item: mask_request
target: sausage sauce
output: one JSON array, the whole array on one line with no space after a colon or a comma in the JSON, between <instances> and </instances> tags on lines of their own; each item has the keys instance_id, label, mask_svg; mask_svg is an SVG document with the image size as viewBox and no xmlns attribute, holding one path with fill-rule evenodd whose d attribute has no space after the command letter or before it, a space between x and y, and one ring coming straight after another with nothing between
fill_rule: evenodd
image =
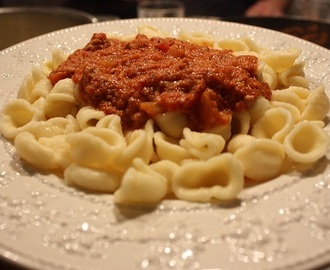
<instances>
[{"instance_id":1,"label":"sausage sauce","mask_svg":"<svg viewBox=\"0 0 330 270\"><path fill-rule=\"evenodd\" d=\"M229 50L218 50L171 38L148 37L139 33L133 40L127 41L107 37L104 33L95 33L87 45L71 54L66 61L50 74L49 78L53 85L63 78L71 78L77 84L79 96L77 98L84 104L90 105L109 114L118 114L121 118L122 127L125 131L137 129L143 127L147 120L168 112L182 112L188 117L188 126L194 131L203 131L215 126L228 124L231 120L233 111L240 111L245 109L260 96L271 99L271 91L266 83L261 82L257 76L258 58L250 55L236 56Z\"/></svg>"}]
</instances>

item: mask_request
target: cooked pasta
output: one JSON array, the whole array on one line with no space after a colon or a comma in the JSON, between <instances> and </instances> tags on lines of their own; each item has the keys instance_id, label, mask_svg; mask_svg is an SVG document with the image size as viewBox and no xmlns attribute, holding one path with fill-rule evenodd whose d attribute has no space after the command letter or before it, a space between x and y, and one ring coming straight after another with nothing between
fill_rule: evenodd
<instances>
[{"instance_id":1,"label":"cooked pasta","mask_svg":"<svg viewBox=\"0 0 330 270\"><path fill-rule=\"evenodd\" d=\"M298 60L301 50L291 48L279 51L264 48L250 39L220 39L199 33L180 32L177 39L213 50L220 50L232 57L249 56L257 59L257 83L268 87L270 95L246 96L246 100L237 103L231 114L225 110L218 114L214 114L216 98L207 90L200 95L199 102L187 99L203 117L199 119L195 112L190 116L187 107L181 110L164 110L161 106L165 99L154 105L147 101L140 104L144 111L132 113L129 124L143 123L142 128L125 129L123 125L123 111L110 112L96 108L85 99L81 98L80 85L72 78L59 78L54 84L50 77L69 57L59 50L53 52L51 59L42 64L40 68L33 68L19 89L17 99L10 101L2 111L0 130L5 137L13 142L18 155L32 165L43 170L59 171L67 184L89 190L114 194L114 202L120 204L157 203L171 195L181 200L204 202L215 200L232 200L238 196L244 186L244 180L265 181L275 178L283 172L284 163L289 159L297 163L314 163L325 155L329 146L329 137L324 128L330 104L323 85L311 89L304 73L304 64ZM149 38L166 38L170 35L149 25L138 28L138 33ZM168 106L175 107L182 96L176 96L178 92L173 91ZM129 105L136 109L135 102L132 98L124 105L118 102L118 107ZM186 81L181 87L188 85L195 88L195 82ZM143 79L143 66L136 75ZM182 51L171 51L173 56L181 55ZM134 36L120 38L129 42ZM234 79L235 75L228 72L228 78ZM214 84L215 75L207 80ZM152 116L144 121L145 113ZM159 50L166 50L164 43ZM176 77L170 77L172 84Z\"/></svg>"}]
</instances>

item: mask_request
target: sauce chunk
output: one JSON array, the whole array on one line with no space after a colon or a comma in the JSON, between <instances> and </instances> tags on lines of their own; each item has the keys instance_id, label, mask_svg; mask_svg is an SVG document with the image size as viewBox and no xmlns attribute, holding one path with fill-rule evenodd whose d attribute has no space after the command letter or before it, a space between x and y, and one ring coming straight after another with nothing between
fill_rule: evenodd
<instances>
[{"instance_id":1,"label":"sauce chunk","mask_svg":"<svg viewBox=\"0 0 330 270\"><path fill-rule=\"evenodd\" d=\"M217 125L225 125L230 123L233 112L244 110L260 96L271 99L271 91L266 83L261 82L257 77L258 59L250 55L236 56L229 50L217 50L172 38L148 38L144 35L138 34L133 40L123 41L113 38L109 38L103 33L95 33L84 49L79 49L69 56L67 60L49 75L50 81L55 85L60 79L71 78L77 84L79 96L77 97L82 102L108 114L115 114L120 115L124 131L142 128L148 119L155 118L159 115L168 112L181 112L187 115L189 128L196 131L203 131Z\"/></svg>"}]
</instances>

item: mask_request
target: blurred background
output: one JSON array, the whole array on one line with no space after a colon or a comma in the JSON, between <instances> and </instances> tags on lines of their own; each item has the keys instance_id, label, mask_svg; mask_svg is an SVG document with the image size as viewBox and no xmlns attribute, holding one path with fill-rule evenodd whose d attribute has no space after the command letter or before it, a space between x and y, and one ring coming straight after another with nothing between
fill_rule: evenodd
<instances>
[{"instance_id":1,"label":"blurred background","mask_svg":"<svg viewBox=\"0 0 330 270\"><path fill-rule=\"evenodd\" d=\"M330 0L179 0L185 6L185 17L195 17L230 21L264 27L294 35L330 49ZM27 39L33 37L56 30L86 23L118 19L136 18L138 5L142 0L28 0L0 0L0 50Z\"/></svg>"},{"instance_id":2,"label":"blurred background","mask_svg":"<svg viewBox=\"0 0 330 270\"><path fill-rule=\"evenodd\" d=\"M292 15L315 19L330 20L330 12L329 10L330 0L181 0L185 6L186 12L186 17L226 17L250 15L271 15ZM90 13L97 16L101 16L118 17L123 19L128 18L133 18L137 17L137 3L144 0L57 0L0 0L0 7L31 6L60 7L64 7L76 9ZM272 13L266 10L266 5L263 5L263 11L261 10L257 13L247 14L247 10L259 2L268 2L270 7L274 10L279 6L283 6L283 14L279 14L275 12Z\"/></svg>"}]
</instances>

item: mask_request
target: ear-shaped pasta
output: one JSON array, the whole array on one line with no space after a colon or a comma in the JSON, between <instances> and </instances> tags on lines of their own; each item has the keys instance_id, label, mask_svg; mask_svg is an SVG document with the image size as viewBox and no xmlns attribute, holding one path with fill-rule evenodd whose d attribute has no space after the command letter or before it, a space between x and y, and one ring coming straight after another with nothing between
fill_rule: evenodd
<instances>
[{"instance_id":1,"label":"ear-shaped pasta","mask_svg":"<svg viewBox=\"0 0 330 270\"><path fill-rule=\"evenodd\" d=\"M152 203L157 203L167 195L168 191L167 189L168 185L166 178L162 175L154 171L146 164L142 160L137 158L133 163L133 166L128 169L124 175L119 189L115 191L114 195L114 199L115 203L121 204Z\"/></svg>"},{"instance_id":2,"label":"ear-shaped pasta","mask_svg":"<svg viewBox=\"0 0 330 270\"><path fill-rule=\"evenodd\" d=\"M163 132L168 136L175 138L181 138L182 136L183 129L188 125L188 120L186 115L180 112L168 112L170 113L161 114L156 117L155 122L158 126L162 132Z\"/></svg>"},{"instance_id":3,"label":"ear-shaped pasta","mask_svg":"<svg viewBox=\"0 0 330 270\"><path fill-rule=\"evenodd\" d=\"M271 104L274 108L283 108L290 112L293 118L295 124L296 123L301 120L300 119L301 115L299 109L293 105L289 103L285 102L277 101L272 101Z\"/></svg>"},{"instance_id":4,"label":"ear-shaped pasta","mask_svg":"<svg viewBox=\"0 0 330 270\"><path fill-rule=\"evenodd\" d=\"M225 145L225 141L222 136L214 134L204 133L191 131L188 127L183 130L184 139L180 140L179 144L188 151L191 155L200 159L205 160L219 154L223 151Z\"/></svg>"},{"instance_id":5,"label":"ear-shaped pasta","mask_svg":"<svg viewBox=\"0 0 330 270\"><path fill-rule=\"evenodd\" d=\"M241 39L248 47L250 52L261 53L262 49L256 42L249 38L243 38Z\"/></svg>"},{"instance_id":6,"label":"ear-shaped pasta","mask_svg":"<svg viewBox=\"0 0 330 270\"><path fill-rule=\"evenodd\" d=\"M42 72L48 77L53 70L55 69L66 60L68 56L61 50L55 50L52 52L52 56L51 60L44 62L42 66L41 67Z\"/></svg>"},{"instance_id":7,"label":"ear-shaped pasta","mask_svg":"<svg viewBox=\"0 0 330 270\"><path fill-rule=\"evenodd\" d=\"M238 51L241 52L246 52L250 51L250 49L248 45L242 40L236 39L222 39L224 40L219 40L215 42L214 41L213 48L218 49L226 49L231 50L234 52Z\"/></svg>"},{"instance_id":8,"label":"ear-shaped pasta","mask_svg":"<svg viewBox=\"0 0 330 270\"><path fill-rule=\"evenodd\" d=\"M248 109L248 110L250 117L250 125L252 125L259 119L263 116L265 112L271 108L271 104L270 103L267 99L263 97L259 97Z\"/></svg>"},{"instance_id":9,"label":"ear-shaped pasta","mask_svg":"<svg viewBox=\"0 0 330 270\"><path fill-rule=\"evenodd\" d=\"M100 169L86 167L73 163L65 169L64 174L64 179L67 184L77 186L88 190L106 192L112 193L119 187L122 175L114 170L109 171Z\"/></svg>"},{"instance_id":10,"label":"ear-shaped pasta","mask_svg":"<svg viewBox=\"0 0 330 270\"><path fill-rule=\"evenodd\" d=\"M284 141L284 145L286 153L291 159L297 162L306 163L312 163L318 160L325 155L328 149L329 145L329 137L323 129L324 123L320 121L300 121L294 128L287 136Z\"/></svg>"},{"instance_id":11,"label":"ear-shaped pasta","mask_svg":"<svg viewBox=\"0 0 330 270\"><path fill-rule=\"evenodd\" d=\"M24 99L28 101L28 102L32 104L33 103L41 97L46 97L52 88L52 86L50 82L46 77L41 71L41 70L37 68L33 68L31 74L27 75L24 80L24 81L19 88L17 96L20 99Z\"/></svg>"},{"instance_id":12,"label":"ear-shaped pasta","mask_svg":"<svg viewBox=\"0 0 330 270\"><path fill-rule=\"evenodd\" d=\"M216 134L219 135L224 138L225 142L226 141L230 138L232 134L231 133L231 125L230 123L227 125L218 125L211 128L207 130L205 130L205 134L206 133Z\"/></svg>"},{"instance_id":13,"label":"ear-shaped pasta","mask_svg":"<svg viewBox=\"0 0 330 270\"><path fill-rule=\"evenodd\" d=\"M298 63L286 69L279 74L278 77L279 84L284 86L285 87L294 86L307 87L309 83L308 84L308 80L304 77L304 70L303 72L304 64L302 63Z\"/></svg>"},{"instance_id":14,"label":"ear-shaped pasta","mask_svg":"<svg viewBox=\"0 0 330 270\"><path fill-rule=\"evenodd\" d=\"M244 175L249 178L258 181L262 181L269 180L276 177L280 174L281 170L285 157L285 153L284 148L282 144L276 141L269 139L256 139L252 141L248 141L248 143L238 149L234 154L235 157L242 162L244 170Z\"/></svg>"},{"instance_id":15,"label":"ear-shaped pasta","mask_svg":"<svg viewBox=\"0 0 330 270\"><path fill-rule=\"evenodd\" d=\"M245 134L238 134L234 136L233 136L229 142L227 146L227 148L228 152L234 154L237 150L255 140L255 137Z\"/></svg>"},{"instance_id":16,"label":"ear-shaped pasta","mask_svg":"<svg viewBox=\"0 0 330 270\"><path fill-rule=\"evenodd\" d=\"M143 26L138 26L138 32L139 34L143 34L147 36L149 38L156 37L160 37L165 38L169 36L169 34L163 31L161 31L157 28L150 25L141 25Z\"/></svg>"},{"instance_id":17,"label":"ear-shaped pasta","mask_svg":"<svg viewBox=\"0 0 330 270\"><path fill-rule=\"evenodd\" d=\"M267 138L282 142L287 134L291 131L294 125L294 119L290 112L286 109L282 107L276 107L278 108L273 108L265 112L264 116L256 122L251 131L251 135L257 138Z\"/></svg>"},{"instance_id":18,"label":"ear-shaped pasta","mask_svg":"<svg viewBox=\"0 0 330 270\"><path fill-rule=\"evenodd\" d=\"M204 33L192 32L190 33L182 31L178 34L179 39L183 40L196 44L203 46L207 46L212 47L215 42L215 40L213 36L207 35Z\"/></svg>"},{"instance_id":19,"label":"ear-shaped pasta","mask_svg":"<svg viewBox=\"0 0 330 270\"><path fill-rule=\"evenodd\" d=\"M220 155L207 160L208 161L193 161L183 164L176 172L173 179L172 189L177 198L188 201L205 202L212 200L210 199L227 200L235 198L242 189L244 181L243 173L243 169L240 162L229 153L225 153Z\"/></svg>"},{"instance_id":20,"label":"ear-shaped pasta","mask_svg":"<svg viewBox=\"0 0 330 270\"><path fill-rule=\"evenodd\" d=\"M172 185L173 179L175 172L179 169L179 165L171 161L167 160L161 160L154 163L150 164L150 168L156 172L162 175L167 179L168 187L168 193L172 192Z\"/></svg>"},{"instance_id":21,"label":"ear-shaped pasta","mask_svg":"<svg viewBox=\"0 0 330 270\"><path fill-rule=\"evenodd\" d=\"M44 108L45 114L48 118L55 117L64 117L69 114L76 115L78 108L79 101L75 98L74 93L75 85L71 79L64 79L56 83L53 88L47 96L45 101Z\"/></svg>"},{"instance_id":22,"label":"ear-shaped pasta","mask_svg":"<svg viewBox=\"0 0 330 270\"><path fill-rule=\"evenodd\" d=\"M71 148L71 153L73 161L77 164L82 166L98 168L102 168L110 166L114 158L118 156L125 149L126 145L125 139L117 133L109 129L102 129L93 127L89 127L81 132L72 133L67 135L67 141Z\"/></svg>"},{"instance_id":23,"label":"ear-shaped pasta","mask_svg":"<svg viewBox=\"0 0 330 270\"><path fill-rule=\"evenodd\" d=\"M22 126L22 130L27 131L31 133L38 139L42 137L46 137L48 138L54 136L75 132L79 130L79 128L74 118L72 117L68 117L64 118L60 117L55 117L57 118L52 118L45 121L32 121L28 124L23 127Z\"/></svg>"},{"instance_id":24,"label":"ear-shaped pasta","mask_svg":"<svg viewBox=\"0 0 330 270\"><path fill-rule=\"evenodd\" d=\"M69 144L66 141L66 137L65 133L60 135L55 135L51 137L43 137L39 138L39 143L44 146L52 150L54 154L54 160L56 164L58 164L60 169L62 170L70 165L72 162ZM41 155L39 158L43 158Z\"/></svg>"},{"instance_id":25,"label":"ear-shaped pasta","mask_svg":"<svg viewBox=\"0 0 330 270\"><path fill-rule=\"evenodd\" d=\"M31 104L27 101L23 99L16 99L9 102L5 108L4 107L2 118L0 122L0 131L6 138L11 139L15 138L18 133L22 131L23 127L27 125L31 122L45 119L43 112L39 107L40 106L35 106Z\"/></svg>"},{"instance_id":26,"label":"ear-shaped pasta","mask_svg":"<svg viewBox=\"0 0 330 270\"><path fill-rule=\"evenodd\" d=\"M308 88L299 86L289 86L287 89L287 90L292 92L296 94L300 99L305 100L307 99L310 94L310 90Z\"/></svg>"},{"instance_id":27,"label":"ear-shaped pasta","mask_svg":"<svg viewBox=\"0 0 330 270\"><path fill-rule=\"evenodd\" d=\"M260 54L259 56L264 62L275 70L275 72L282 72L288 68L292 67L297 58L301 55L301 50L299 49L292 49L294 48L286 50L280 51L275 51L265 50L265 53Z\"/></svg>"},{"instance_id":28,"label":"ear-shaped pasta","mask_svg":"<svg viewBox=\"0 0 330 270\"><path fill-rule=\"evenodd\" d=\"M97 122L104 117L105 117L105 113L102 111L100 111L96 110L89 106L84 106L86 107L82 107L78 112L76 116L78 124L82 130L89 127L96 126Z\"/></svg>"},{"instance_id":29,"label":"ear-shaped pasta","mask_svg":"<svg viewBox=\"0 0 330 270\"><path fill-rule=\"evenodd\" d=\"M18 155L29 163L38 168L45 169L56 169L60 166L55 162L55 155L53 149L41 144L34 136L34 135L28 132L20 132L16 137L14 141L15 148Z\"/></svg>"},{"instance_id":30,"label":"ear-shaped pasta","mask_svg":"<svg viewBox=\"0 0 330 270\"><path fill-rule=\"evenodd\" d=\"M289 103L294 106L297 107L300 112L301 112L304 110L305 106L305 100L302 99L295 93L288 88L289 89L277 90L272 91L272 96L271 100L272 102L274 101L285 102Z\"/></svg>"},{"instance_id":31,"label":"ear-shaped pasta","mask_svg":"<svg viewBox=\"0 0 330 270\"><path fill-rule=\"evenodd\" d=\"M306 106L304 110L301 115L301 119L304 120L322 120L326 117L328 112L329 112L330 106L329 99L325 91L323 86L319 86L319 87L313 90L310 94L306 100Z\"/></svg>"},{"instance_id":32,"label":"ear-shaped pasta","mask_svg":"<svg viewBox=\"0 0 330 270\"><path fill-rule=\"evenodd\" d=\"M268 84L271 90L273 90L277 88L278 84L277 74L272 68L262 61L259 61L258 69L259 77L262 79L260 80Z\"/></svg>"},{"instance_id":33,"label":"ear-shaped pasta","mask_svg":"<svg viewBox=\"0 0 330 270\"><path fill-rule=\"evenodd\" d=\"M111 115L107 115L99 120L96 125L97 128L107 128L117 132L119 134L123 136L124 136L122 130L121 124L121 120L119 116L114 114L109 114Z\"/></svg>"},{"instance_id":34,"label":"ear-shaped pasta","mask_svg":"<svg viewBox=\"0 0 330 270\"><path fill-rule=\"evenodd\" d=\"M153 123L150 119L146 124L145 129L135 130L127 136L127 145L113 161L112 164L117 170L124 171L131 166L134 159L139 158L147 164L149 163L152 157L153 153Z\"/></svg>"},{"instance_id":35,"label":"ear-shaped pasta","mask_svg":"<svg viewBox=\"0 0 330 270\"><path fill-rule=\"evenodd\" d=\"M191 158L193 157L186 149L179 145L177 141L174 139L166 136L164 133L160 132L155 132L154 137L155 148L157 156L162 160L168 160L172 161L176 163L180 163L182 160Z\"/></svg>"}]
</instances>

